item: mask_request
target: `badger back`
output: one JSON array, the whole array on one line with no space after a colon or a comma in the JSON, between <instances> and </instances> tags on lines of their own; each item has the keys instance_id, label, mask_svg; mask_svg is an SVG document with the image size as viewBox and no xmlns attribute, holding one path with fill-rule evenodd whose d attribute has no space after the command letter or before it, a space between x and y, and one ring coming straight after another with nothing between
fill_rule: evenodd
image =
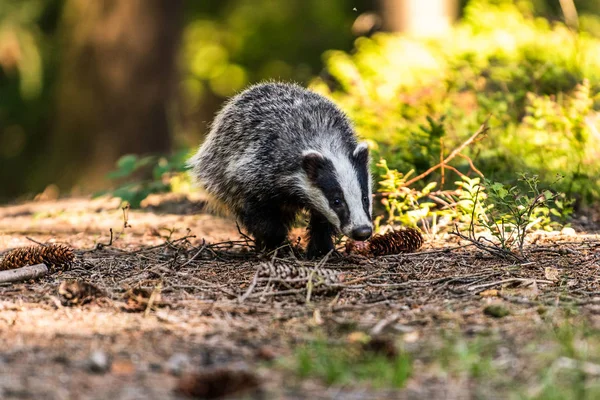
<instances>
[{"instance_id":1,"label":"badger back","mask_svg":"<svg viewBox=\"0 0 600 400\"><path fill-rule=\"evenodd\" d=\"M333 103L324 97L296 85L279 83L266 83L253 86L231 99L218 114L204 143L190 162L195 178L210 194L231 207L239 207L240 203L252 198L260 201L262 198L285 195L301 197L340 229L361 222L371 212L370 193L370 175L368 171L368 154L366 146L358 145L352 128L344 113ZM328 161L322 170L324 174L317 180L309 179L304 168L305 155L311 152L318 152ZM348 210L344 213L336 213L330 204L341 193ZM364 210L361 217L359 211L360 207ZM368 205L363 201L368 196Z\"/></svg>"}]
</instances>

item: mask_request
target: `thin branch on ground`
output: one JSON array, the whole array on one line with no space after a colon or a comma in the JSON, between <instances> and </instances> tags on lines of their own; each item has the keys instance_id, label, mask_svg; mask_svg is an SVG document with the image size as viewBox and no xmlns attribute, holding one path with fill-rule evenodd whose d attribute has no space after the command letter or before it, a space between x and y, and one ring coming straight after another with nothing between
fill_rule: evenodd
<instances>
[{"instance_id":1,"label":"thin branch on ground","mask_svg":"<svg viewBox=\"0 0 600 400\"><path fill-rule=\"evenodd\" d=\"M49 246L45 243L40 242L30 237L26 236L26 239L38 245L45 247Z\"/></svg>"},{"instance_id":2,"label":"thin branch on ground","mask_svg":"<svg viewBox=\"0 0 600 400\"><path fill-rule=\"evenodd\" d=\"M44 264L35 264L37 265L27 266L10 270L0 271L0 283L9 283L22 281L39 278L48 274L48 267Z\"/></svg>"},{"instance_id":3,"label":"thin branch on ground","mask_svg":"<svg viewBox=\"0 0 600 400\"><path fill-rule=\"evenodd\" d=\"M460 232L459 228L455 224L455 230L449 233L452 235L454 235L464 240L469 242L477 248L502 259L511 259L519 263L525 263L528 261L520 257L508 250L502 248L494 243L490 244L483 243L483 240L488 240L485 238L477 238L471 237L475 233L466 236Z\"/></svg>"},{"instance_id":4,"label":"thin branch on ground","mask_svg":"<svg viewBox=\"0 0 600 400\"><path fill-rule=\"evenodd\" d=\"M509 283L520 282L533 283L552 284L556 284L556 282L548 280L537 279L521 278L509 278L493 282L471 286L466 289L471 292L478 291L492 287Z\"/></svg>"},{"instance_id":5,"label":"thin branch on ground","mask_svg":"<svg viewBox=\"0 0 600 400\"><path fill-rule=\"evenodd\" d=\"M404 186L408 186L420 180L429 175L438 169L442 167L446 167L449 162L457 156L479 136L489 130L489 126L487 125L489 117L480 127L475 133L459 146L455 149L441 162L419 175L411 179L404 184Z\"/></svg>"}]
</instances>

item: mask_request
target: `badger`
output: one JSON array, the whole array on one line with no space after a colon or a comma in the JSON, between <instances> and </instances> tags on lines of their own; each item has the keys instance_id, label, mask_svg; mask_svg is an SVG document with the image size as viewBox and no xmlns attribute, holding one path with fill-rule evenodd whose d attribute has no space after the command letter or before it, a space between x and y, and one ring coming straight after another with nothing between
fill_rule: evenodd
<instances>
[{"instance_id":1,"label":"badger","mask_svg":"<svg viewBox=\"0 0 600 400\"><path fill-rule=\"evenodd\" d=\"M309 213L307 256L312 259L334 251L334 236L339 233L358 241L369 239L373 232L370 160L368 147L365 142L358 142L354 131L346 115L330 100L297 84L274 82L268 82L252 86L231 98L216 116L204 142L189 162L193 179L219 204L231 212L254 239L259 250L272 250L284 244L299 212L306 209Z\"/></svg>"}]
</instances>

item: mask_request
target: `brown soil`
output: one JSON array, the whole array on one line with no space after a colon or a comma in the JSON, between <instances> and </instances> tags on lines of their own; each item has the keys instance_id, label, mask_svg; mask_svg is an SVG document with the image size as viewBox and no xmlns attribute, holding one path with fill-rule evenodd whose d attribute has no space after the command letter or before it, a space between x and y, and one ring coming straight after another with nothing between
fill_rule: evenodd
<instances>
[{"instance_id":1,"label":"brown soil","mask_svg":"<svg viewBox=\"0 0 600 400\"><path fill-rule=\"evenodd\" d=\"M493 258L453 236L428 237L424 247L416 253L379 257L333 256L323 262L308 262L282 255L254 256L232 221L199 212L200 206L189 205L175 208L156 206L148 210L123 212L115 200L70 199L46 203L30 203L0 208L0 255L12 248L39 243L65 243L76 249L75 265L36 281L0 285L0 397L47 399L156 399L183 398L190 384L201 382L192 375L216 368L247 373L252 377L240 379L261 387L257 398L457 398L477 396L477 389L468 380L436 375L425 367L428 347L441 331L456 332L469 336L492 332L504 338L512 365L508 378L523 379L528 363L519 358L519 349L532 338L541 322L540 307L575 307L591 326L600 329L599 286L600 235L533 234L526 253L529 262L517 267L512 261ZM301 380L265 360L289 357L292 347L319 332L341 340L356 330L375 335L390 334L404 338L405 344L423 355L405 389L390 392L364 387L327 387L319 380ZM511 314L497 319L484 311L488 305L503 305ZM314 270L322 280L309 285L301 277L301 269ZM212 374L228 384L239 381L218 371ZM291 271L289 276L277 275L283 270Z\"/></svg>"}]
</instances>

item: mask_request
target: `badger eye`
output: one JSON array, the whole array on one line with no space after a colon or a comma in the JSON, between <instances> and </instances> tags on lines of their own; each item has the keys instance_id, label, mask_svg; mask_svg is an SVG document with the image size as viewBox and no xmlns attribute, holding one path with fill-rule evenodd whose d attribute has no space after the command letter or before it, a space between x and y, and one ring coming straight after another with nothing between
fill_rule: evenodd
<instances>
[{"instance_id":1,"label":"badger eye","mask_svg":"<svg viewBox=\"0 0 600 400\"><path fill-rule=\"evenodd\" d=\"M364 196L366 197L363 197L363 201L366 205L367 204L369 200L368 196Z\"/></svg>"},{"instance_id":2,"label":"badger eye","mask_svg":"<svg viewBox=\"0 0 600 400\"><path fill-rule=\"evenodd\" d=\"M342 202L340 198L334 198L333 202L332 203L334 207L340 207L342 204Z\"/></svg>"}]
</instances>

